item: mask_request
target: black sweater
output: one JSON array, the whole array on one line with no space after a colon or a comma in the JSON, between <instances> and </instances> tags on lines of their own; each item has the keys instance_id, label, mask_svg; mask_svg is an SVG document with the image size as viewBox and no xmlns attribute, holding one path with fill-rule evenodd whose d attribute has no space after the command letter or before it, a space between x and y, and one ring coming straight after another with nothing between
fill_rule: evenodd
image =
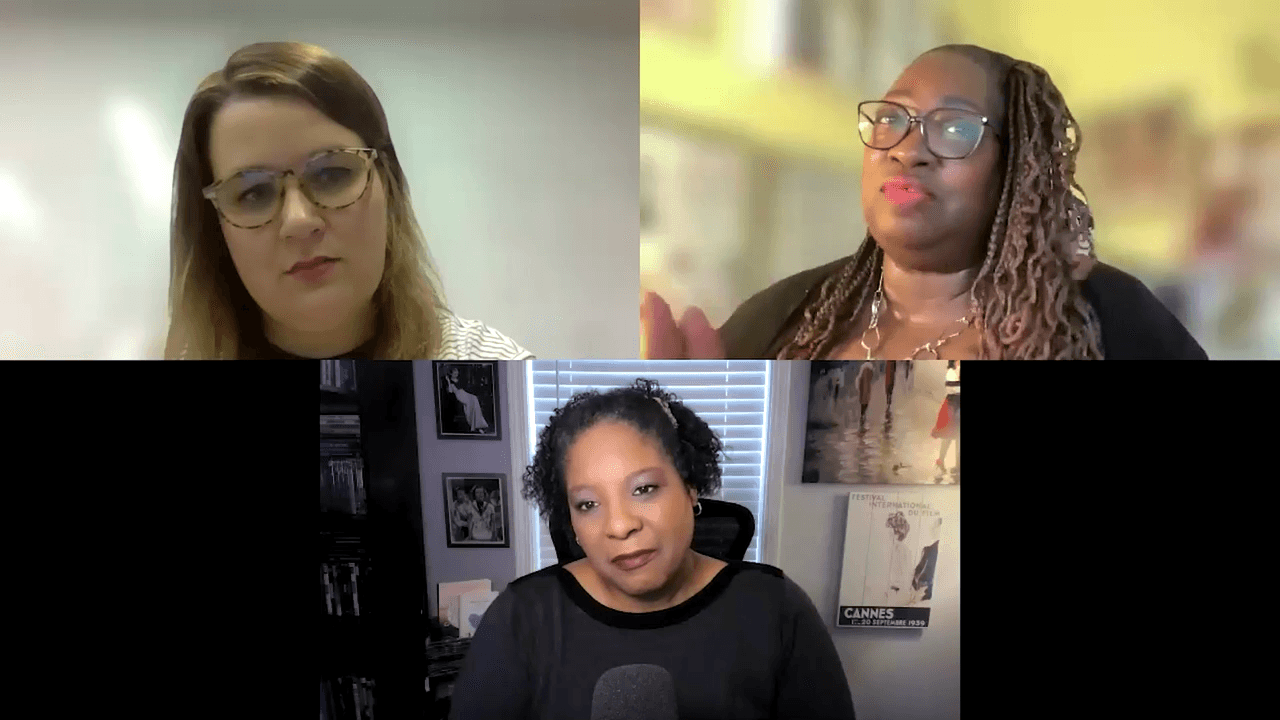
<instances>
[{"instance_id":1,"label":"black sweater","mask_svg":"<svg viewBox=\"0 0 1280 720\"><path fill-rule=\"evenodd\" d=\"M1106 359L1133 360L1208 360L1207 354L1175 317L1141 281L1114 267L1099 263L1082 283L1083 294L1095 309L1101 323L1103 352ZM843 258L832 263L796 274L777 283L749 299L736 310L720 331L728 359L774 359L785 344L788 332L795 327L806 299L829 276L840 269L851 258Z\"/></svg>"},{"instance_id":2,"label":"black sweater","mask_svg":"<svg viewBox=\"0 0 1280 720\"><path fill-rule=\"evenodd\" d=\"M588 720L596 681L609 669L632 664L653 664L665 668L673 678L681 720L854 720L850 687L827 626L804 591L775 567L746 562L731 562L700 592L674 608L648 613L623 613L600 605L562 566L554 566L512 581L489 608L471 644L452 697L452 720Z\"/></svg>"}]
</instances>

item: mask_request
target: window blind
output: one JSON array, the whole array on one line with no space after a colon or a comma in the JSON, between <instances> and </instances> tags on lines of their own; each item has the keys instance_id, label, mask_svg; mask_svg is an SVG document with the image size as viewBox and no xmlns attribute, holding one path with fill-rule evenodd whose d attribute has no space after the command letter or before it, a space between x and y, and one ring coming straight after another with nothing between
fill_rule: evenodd
<instances>
[{"instance_id":1,"label":"window blind","mask_svg":"<svg viewBox=\"0 0 1280 720\"><path fill-rule=\"evenodd\" d=\"M722 488L712 497L748 507L756 518L756 531L745 557L747 561L760 562L759 540L765 512L766 431L769 414L769 365L767 361L661 361L617 360L547 361L537 360L527 363L529 449L531 462L538 438L555 409L569 401L574 394L588 390L606 390L631 384L638 378L653 379L678 398L712 427L723 442ZM530 508L530 541L535 550L536 570L558 563L547 525L535 506Z\"/></svg>"}]
</instances>

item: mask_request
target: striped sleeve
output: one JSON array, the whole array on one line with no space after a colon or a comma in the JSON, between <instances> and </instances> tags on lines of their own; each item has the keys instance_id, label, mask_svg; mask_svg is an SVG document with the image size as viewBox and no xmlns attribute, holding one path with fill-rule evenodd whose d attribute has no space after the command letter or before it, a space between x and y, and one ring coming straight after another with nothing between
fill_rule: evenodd
<instances>
[{"instance_id":1,"label":"striped sleeve","mask_svg":"<svg viewBox=\"0 0 1280 720\"><path fill-rule=\"evenodd\" d=\"M443 340L437 359L442 360L521 360L534 359L533 355L510 338L478 321L468 320L446 313L441 313Z\"/></svg>"}]
</instances>

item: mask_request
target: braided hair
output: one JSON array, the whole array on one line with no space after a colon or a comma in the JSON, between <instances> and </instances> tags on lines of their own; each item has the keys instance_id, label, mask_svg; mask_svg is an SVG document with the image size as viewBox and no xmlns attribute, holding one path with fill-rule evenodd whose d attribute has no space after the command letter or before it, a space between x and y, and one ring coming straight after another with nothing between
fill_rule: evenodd
<instances>
[{"instance_id":1,"label":"braided hair","mask_svg":"<svg viewBox=\"0 0 1280 720\"><path fill-rule=\"evenodd\" d=\"M1005 126L1000 138L1004 167L1000 200L987 244L985 258L973 284L977 325L981 334L980 359L1103 359L1099 316L1078 286L1097 262L1093 242L1093 219L1083 192L1075 181L1075 166L1081 142L1081 132L1063 97L1042 67L973 45L945 45L930 51L955 53L982 65L1002 89ZM855 255L820 285L819 292L803 307L803 318L777 359L821 359L840 347L846 322L859 317L869 306L882 271L884 253L869 232Z\"/></svg>"}]
</instances>

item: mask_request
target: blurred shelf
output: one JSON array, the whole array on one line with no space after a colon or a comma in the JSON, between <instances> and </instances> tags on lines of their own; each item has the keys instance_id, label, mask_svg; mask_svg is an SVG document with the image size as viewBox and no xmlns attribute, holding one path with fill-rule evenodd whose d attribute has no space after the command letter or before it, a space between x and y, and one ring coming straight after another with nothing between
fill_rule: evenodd
<instances>
[{"instance_id":1,"label":"blurred shelf","mask_svg":"<svg viewBox=\"0 0 1280 720\"><path fill-rule=\"evenodd\" d=\"M472 638L456 638L436 641L430 641L426 643L426 654L429 661L446 661L451 658L463 657L469 649Z\"/></svg>"},{"instance_id":2,"label":"blurred shelf","mask_svg":"<svg viewBox=\"0 0 1280 720\"><path fill-rule=\"evenodd\" d=\"M758 146L779 154L816 159L826 163L853 168L861 165L863 148L857 136L857 100L821 77L786 70L756 74L746 67L729 62L722 51L658 29L646 28L640 37L640 107L643 124L683 126L717 135L728 135L744 143Z\"/></svg>"},{"instance_id":3,"label":"blurred shelf","mask_svg":"<svg viewBox=\"0 0 1280 720\"><path fill-rule=\"evenodd\" d=\"M355 393L328 388L321 386L320 391L320 414L359 414L360 410L358 397Z\"/></svg>"},{"instance_id":4,"label":"blurred shelf","mask_svg":"<svg viewBox=\"0 0 1280 720\"><path fill-rule=\"evenodd\" d=\"M344 516L332 513L321 513L318 554L322 563L327 562L335 563L350 562L362 563L367 567L370 561L370 554L367 546L368 524L364 517Z\"/></svg>"},{"instance_id":5,"label":"blurred shelf","mask_svg":"<svg viewBox=\"0 0 1280 720\"><path fill-rule=\"evenodd\" d=\"M322 603L318 641L321 679L364 678L374 680L377 717L428 717L427 698L423 688L427 670L422 646L421 611L406 598L426 598L426 563L422 544L395 542L399 536L423 537L422 517L412 513L384 513L371 523L369 516L320 510L320 565L356 563L360 569L358 576L337 570L329 583L345 609L359 607L362 615L328 615ZM362 425L360 434L331 435L321 432L320 445L322 477L329 459L354 458L373 463L389 475L374 487L365 470L355 489L364 492L367 508L421 507L416 417L412 409L396 416L395 421ZM369 366L370 372L359 379L361 396L329 387L320 387L320 415L386 416L385 397L412 394L412 367L391 363L385 366ZM349 494L353 468L338 467L333 472L344 481L326 489L322 480L321 507L326 507L326 496ZM327 594L322 580L322 601Z\"/></svg>"},{"instance_id":6,"label":"blurred shelf","mask_svg":"<svg viewBox=\"0 0 1280 720\"><path fill-rule=\"evenodd\" d=\"M358 458L364 459L363 438L354 436L321 435L320 454L321 461L331 459L337 460Z\"/></svg>"},{"instance_id":7,"label":"blurred shelf","mask_svg":"<svg viewBox=\"0 0 1280 720\"><path fill-rule=\"evenodd\" d=\"M328 511L321 510L320 515L320 524L321 532L338 533L363 533L367 527L368 515L355 515L348 513Z\"/></svg>"}]
</instances>

